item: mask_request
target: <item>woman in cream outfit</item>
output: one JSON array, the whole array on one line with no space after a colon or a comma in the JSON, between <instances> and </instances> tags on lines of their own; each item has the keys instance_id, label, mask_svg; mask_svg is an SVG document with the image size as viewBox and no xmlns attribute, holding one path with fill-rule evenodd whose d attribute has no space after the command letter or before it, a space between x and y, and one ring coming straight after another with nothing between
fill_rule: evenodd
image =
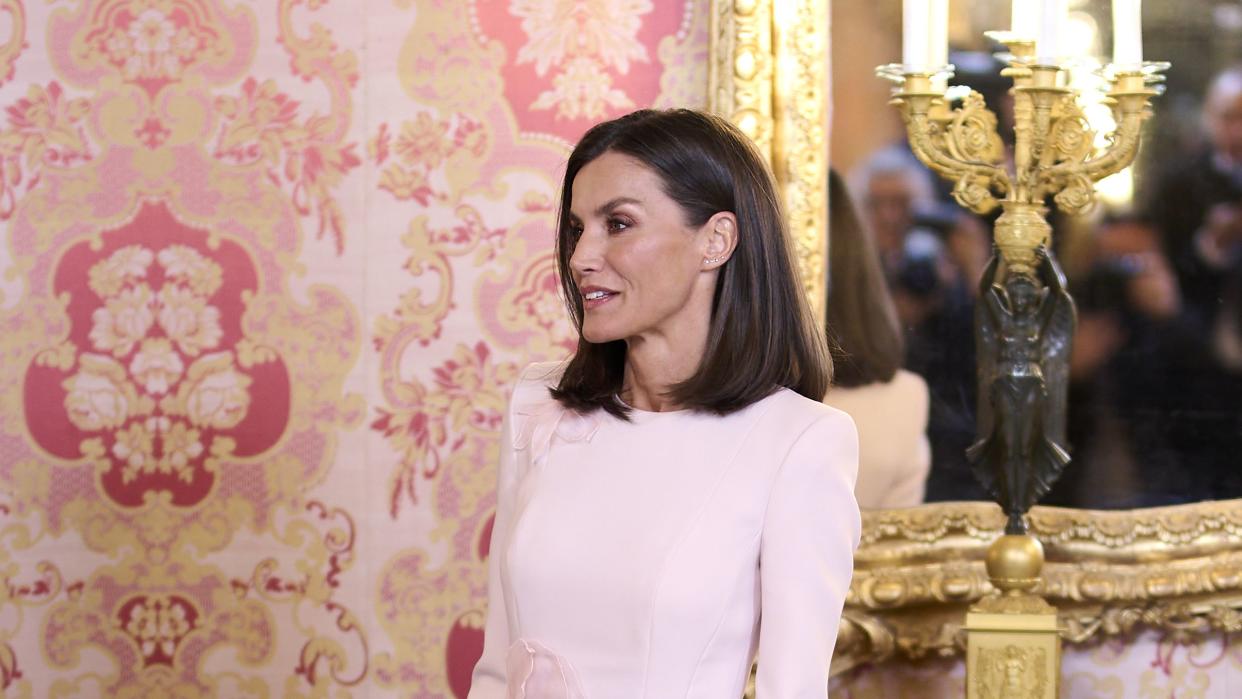
<instances>
[{"instance_id":1,"label":"woman in cream outfit","mask_svg":"<svg viewBox=\"0 0 1242 699\"><path fill-rule=\"evenodd\" d=\"M496 515L490 548L489 599L483 653L474 671L470 699L643 699L740 697L757 651L759 699L825 699L828 670L861 526L853 491L857 465L857 436L850 417L820 402L831 377L826 344L802 297L770 174L748 140L724 120L689 110L643 111L591 128L569 157L562 193L556 252L562 287L579 334L578 349L566 363L531 365L516 383L503 429Z\"/></svg>"},{"instance_id":2,"label":"woman in cream outfit","mask_svg":"<svg viewBox=\"0 0 1242 699\"><path fill-rule=\"evenodd\" d=\"M926 436L929 402L928 386L920 376L900 368L904 351L899 325L875 246L862 225L842 179L834 170L829 177L829 269L830 288L827 305L828 329L835 348L835 383L824 402L849 414L855 421L860 439L860 467L855 493L861 509L882 509L915 506L923 501L930 464L930 446Z\"/></svg>"}]
</instances>

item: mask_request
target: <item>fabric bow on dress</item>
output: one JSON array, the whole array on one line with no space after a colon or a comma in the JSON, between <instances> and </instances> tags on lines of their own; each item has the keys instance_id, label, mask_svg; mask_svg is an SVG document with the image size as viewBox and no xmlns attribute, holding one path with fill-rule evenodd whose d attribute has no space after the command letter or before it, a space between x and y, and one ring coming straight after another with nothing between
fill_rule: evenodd
<instances>
[{"instance_id":1,"label":"fabric bow on dress","mask_svg":"<svg viewBox=\"0 0 1242 699\"><path fill-rule=\"evenodd\" d=\"M508 692L507 699L585 699L585 695L571 665L564 659L536 642L520 639L510 646L507 659Z\"/></svg>"},{"instance_id":2,"label":"fabric bow on dress","mask_svg":"<svg viewBox=\"0 0 1242 699\"><path fill-rule=\"evenodd\" d=\"M514 433L513 444L514 449L520 451L526 449L530 449L530 461L532 465L546 456L554 436L566 442L590 441L598 429L599 421L595 414L584 415L564 407L552 398L546 399L515 407L515 413L522 418Z\"/></svg>"}]
</instances>

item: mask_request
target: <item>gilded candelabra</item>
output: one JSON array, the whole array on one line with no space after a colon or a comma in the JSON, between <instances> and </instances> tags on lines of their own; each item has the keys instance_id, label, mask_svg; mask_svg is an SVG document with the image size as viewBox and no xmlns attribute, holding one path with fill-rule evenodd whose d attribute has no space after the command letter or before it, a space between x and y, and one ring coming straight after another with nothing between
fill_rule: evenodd
<instances>
[{"instance_id":1,"label":"gilded candelabra","mask_svg":"<svg viewBox=\"0 0 1242 699\"><path fill-rule=\"evenodd\" d=\"M998 32L991 36L1007 46L1002 74L1012 79L1014 142L1011 161L997 132L998 120L977 92L966 91L956 107L946 84L953 67L917 71L901 65L882 66L876 72L897 83L892 102L902 113L913 154L925 165L954 183L953 196L962 206L981 214L1003 209L993 228L996 253L985 271L976 312L978 438L967 454L979 478L1008 516L1005 533L989 549L985 566L998 595L981 600L967 615L967 697L1056 697L1060 647L1056 611L1037 595L1043 561L1043 546L1027 532L1025 514L1048 490L1070 459L1064 431L1069 358L1075 322L1074 308L1050 245L1047 200L1068 214L1086 213L1095 203L1095 182L1126 168L1137 155L1141 128L1168 63L1108 66L1100 72L1111 88L1105 95L1117 125L1100 148L1064 66L1035 57L1035 42Z\"/></svg>"},{"instance_id":2,"label":"gilded candelabra","mask_svg":"<svg viewBox=\"0 0 1242 699\"><path fill-rule=\"evenodd\" d=\"M952 66L929 72L911 72L901 65L881 66L876 73L897 83L892 102L902 113L912 151L922 163L954 183L953 196L962 206L984 215L999 206L1004 210L995 225L995 243L1011 272L1030 273L1036 264L1036 250L1049 242L1050 227L1046 220L1045 202L1050 195L1061 210L1072 215L1088 211L1095 202L1094 182L1127 168L1137 154L1142 122L1151 114L1149 105L1168 63L1147 62L1137 66L1108 66L1101 72L1111 86L1106 96L1117 123L1104 149L1095 148L1095 133L1078 103L1077 91L1066 86L1066 68L1042 63L1034 58L1034 42L998 33L989 33L1007 46L1005 75L1013 80L1014 147L1011 167L1005 161L1005 150L997 131L997 119L977 92L967 91L960 106L952 108L944 87Z\"/></svg>"}]
</instances>

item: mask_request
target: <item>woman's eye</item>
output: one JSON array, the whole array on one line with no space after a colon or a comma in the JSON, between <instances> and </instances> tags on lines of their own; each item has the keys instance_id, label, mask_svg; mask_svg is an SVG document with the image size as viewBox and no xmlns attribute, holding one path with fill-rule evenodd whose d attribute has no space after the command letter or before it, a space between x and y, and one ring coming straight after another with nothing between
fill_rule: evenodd
<instances>
[{"instance_id":1,"label":"woman's eye","mask_svg":"<svg viewBox=\"0 0 1242 699\"><path fill-rule=\"evenodd\" d=\"M616 218L611 218L607 220L608 231L613 232L619 232L626 229L631 225L628 221Z\"/></svg>"}]
</instances>

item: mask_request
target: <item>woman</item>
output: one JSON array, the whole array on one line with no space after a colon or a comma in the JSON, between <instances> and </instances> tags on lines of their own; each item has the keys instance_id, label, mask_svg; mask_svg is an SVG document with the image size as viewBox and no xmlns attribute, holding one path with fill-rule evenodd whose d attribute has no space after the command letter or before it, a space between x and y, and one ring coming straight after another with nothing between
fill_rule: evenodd
<instances>
[{"instance_id":1,"label":"woman","mask_svg":"<svg viewBox=\"0 0 1242 699\"><path fill-rule=\"evenodd\" d=\"M761 656L756 687L760 698L826 697L829 663L861 527L852 491L857 467L857 437L849 417L819 402L831 377L826 345L802 297L771 178L749 141L725 121L698 112L643 110L588 130L569 158L562 193L556 250L563 291L580 337L577 351L565 366L535 365L525 371L512 395L502 444L497 511L490 550L489 604L483 654L475 670L469 699L618 699L741 696L757 646Z\"/></svg>"},{"instance_id":2,"label":"woman","mask_svg":"<svg viewBox=\"0 0 1242 699\"><path fill-rule=\"evenodd\" d=\"M905 347L876 249L861 223L842 179L835 171L829 171L829 277L831 286L827 306L828 331L839 351L834 363L836 384L824 399L826 403L850 414L858 427L860 446L860 468L855 492L860 508L879 509L913 506L922 503L930 464L930 448L926 433L929 403L928 387L920 376L900 368Z\"/></svg>"}]
</instances>

